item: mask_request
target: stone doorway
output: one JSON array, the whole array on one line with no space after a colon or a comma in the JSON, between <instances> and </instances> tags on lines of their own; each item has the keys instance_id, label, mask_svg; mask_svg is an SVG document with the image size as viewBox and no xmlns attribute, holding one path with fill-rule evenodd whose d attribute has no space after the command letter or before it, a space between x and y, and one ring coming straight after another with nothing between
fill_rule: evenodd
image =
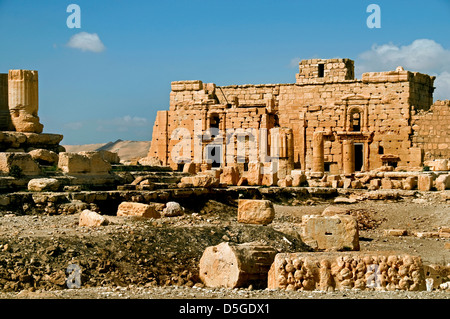
<instances>
[{"instance_id":1,"label":"stone doorway","mask_svg":"<svg viewBox=\"0 0 450 319\"><path fill-rule=\"evenodd\" d=\"M354 146L354 168L356 172L363 171L364 167L364 144L362 143L355 143Z\"/></svg>"}]
</instances>

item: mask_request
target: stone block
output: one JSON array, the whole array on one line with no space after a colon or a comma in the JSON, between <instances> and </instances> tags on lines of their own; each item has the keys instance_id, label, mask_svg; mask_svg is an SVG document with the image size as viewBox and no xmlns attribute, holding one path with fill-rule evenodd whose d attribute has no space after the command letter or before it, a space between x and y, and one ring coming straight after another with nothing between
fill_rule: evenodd
<instances>
[{"instance_id":1,"label":"stone block","mask_svg":"<svg viewBox=\"0 0 450 319\"><path fill-rule=\"evenodd\" d=\"M248 181L246 177L241 177L238 182L237 185L238 186L246 186L248 185Z\"/></svg>"},{"instance_id":2,"label":"stone block","mask_svg":"<svg viewBox=\"0 0 450 319\"><path fill-rule=\"evenodd\" d=\"M28 152L34 160L43 165L52 165L57 164L59 158L57 154L55 152L44 149L36 149L29 152Z\"/></svg>"},{"instance_id":3,"label":"stone block","mask_svg":"<svg viewBox=\"0 0 450 319\"><path fill-rule=\"evenodd\" d=\"M118 154L118 153L105 150L101 150L97 152L99 152L101 157L106 161L109 163L114 164L119 164L120 162L120 158Z\"/></svg>"},{"instance_id":4,"label":"stone block","mask_svg":"<svg viewBox=\"0 0 450 319\"><path fill-rule=\"evenodd\" d=\"M110 163L103 159L102 155L98 152L84 152L74 153L64 152L59 154L58 168L60 168L64 173L71 174L94 174L100 175L105 174L109 174L111 167Z\"/></svg>"},{"instance_id":5,"label":"stone block","mask_svg":"<svg viewBox=\"0 0 450 319\"><path fill-rule=\"evenodd\" d=\"M435 183L436 189L440 191L447 190L445 189L450 189L450 174L444 174L446 175L441 175L436 178Z\"/></svg>"},{"instance_id":6,"label":"stone block","mask_svg":"<svg viewBox=\"0 0 450 319\"><path fill-rule=\"evenodd\" d=\"M350 213L350 209L344 207L338 206L329 206L322 212L322 216L332 216L340 214L345 215Z\"/></svg>"},{"instance_id":7,"label":"stone block","mask_svg":"<svg viewBox=\"0 0 450 319\"><path fill-rule=\"evenodd\" d=\"M197 173L196 168L196 164L194 163L185 163L183 167L183 173L197 174L195 173Z\"/></svg>"},{"instance_id":8,"label":"stone block","mask_svg":"<svg viewBox=\"0 0 450 319\"><path fill-rule=\"evenodd\" d=\"M26 153L20 153L0 152L0 172L7 173L11 173L12 168L14 171L14 167L18 167L21 174L28 176L39 175L41 171L38 164L34 161L30 154Z\"/></svg>"},{"instance_id":9,"label":"stone block","mask_svg":"<svg viewBox=\"0 0 450 319\"><path fill-rule=\"evenodd\" d=\"M376 190L380 188L381 186L381 180L379 179L371 179L369 183L369 188L372 190Z\"/></svg>"},{"instance_id":10,"label":"stone block","mask_svg":"<svg viewBox=\"0 0 450 319\"><path fill-rule=\"evenodd\" d=\"M183 177L181 180L182 183L191 183L193 187L200 187L207 188L218 187L220 182L220 180L213 176L212 175L200 173L194 176L188 177Z\"/></svg>"},{"instance_id":11,"label":"stone block","mask_svg":"<svg viewBox=\"0 0 450 319\"><path fill-rule=\"evenodd\" d=\"M384 231L384 234L388 236L406 236L407 234L407 230L405 229L388 229Z\"/></svg>"},{"instance_id":12,"label":"stone block","mask_svg":"<svg viewBox=\"0 0 450 319\"><path fill-rule=\"evenodd\" d=\"M410 176L403 180L403 189L406 190L411 190L416 189L417 185L417 180L418 180L417 176Z\"/></svg>"},{"instance_id":13,"label":"stone block","mask_svg":"<svg viewBox=\"0 0 450 319\"><path fill-rule=\"evenodd\" d=\"M291 171L292 181L292 186L294 187L298 187L306 184L307 182L307 178L303 170L293 170Z\"/></svg>"},{"instance_id":14,"label":"stone block","mask_svg":"<svg viewBox=\"0 0 450 319\"><path fill-rule=\"evenodd\" d=\"M261 168L261 164L259 163L249 163L248 166L248 170L246 176L248 184L248 185L253 186L257 186L261 185L262 179Z\"/></svg>"},{"instance_id":15,"label":"stone block","mask_svg":"<svg viewBox=\"0 0 450 319\"><path fill-rule=\"evenodd\" d=\"M139 159L138 162L140 165L149 166L163 166L163 164L161 160L156 157L152 156L148 156Z\"/></svg>"},{"instance_id":16,"label":"stone block","mask_svg":"<svg viewBox=\"0 0 450 319\"><path fill-rule=\"evenodd\" d=\"M251 224L260 224L265 225L270 224L273 220L275 216L275 211L272 202L268 200L257 200L243 199L239 199L238 204L238 214L237 218L238 222L242 223Z\"/></svg>"},{"instance_id":17,"label":"stone block","mask_svg":"<svg viewBox=\"0 0 450 319\"><path fill-rule=\"evenodd\" d=\"M96 212L85 209L81 212L79 220L79 226L84 227L97 227L105 225L108 223L105 217L101 215Z\"/></svg>"},{"instance_id":18,"label":"stone block","mask_svg":"<svg viewBox=\"0 0 450 319\"><path fill-rule=\"evenodd\" d=\"M302 237L304 242L316 249L321 250L359 250L359 244L358 225L354 216L348 215L335 215L331 216L311 215L304 215L302 218Z\"/></svg>"},{"instance_id":19,"label":"stone block","mask_svg":"<svg viewBox=\"0 0 450 319\"><path fill-rule=\"evenodd\" d=\"M31 179L28 183L27 187L29 191L41 192L42 191L58 191L59 188L61 184L59 180L52 178L38 178L34 179Z\"/></svg>"},{"instance_id":20,"label":"stone block","mask_svg":"<svg viewBox=\"0 0 450 319\"><path fill-rule=\"evenodd\" d=\"M422 174L418 175L418 186L417 186L419 191L429 191L432 189L433 185L434 176L430 174Z\"/></svg>"},{"instance_id":21,"label":"stone block","mask_svg":"<svg viewBox=\"0 0 450 319\"><path fill-rule=\"evenodd\" d=\"M162 215L165 217L173 217L180 216L184 215L184 209L179 203L172 201L168 202L167 202L164 209L163 208Z\"/></svg>"},{"instance_id":22,"label":"stone block","mask_svg":"<svg viewBox=\"0 0 450 319\"><path fill-rule=\"evenodd\" d=\"M394 188L393 181L389 178L382 178L381 181L381 188L384 189L392 189Z\"/></svg>"},{"instance_id":23,"label":"stone block","mask_svg":"<svg viewBox=\"0 0 450 319\"><path fill-rule=\"evenodd\" d=\"M154 206L146 204L133 202L123 202L118 206L117 216L132 216L136 217L155 218L159 218L161 217L160 213L156 211Z\"/></svg>"},{"instance_id":24,"label":"stone block","mask_svg":"<svg viewBox=\"0 0 450 319\"><path fill-rule=\"evenodd\" d=\"M223 183L229 185L237 185L238 182L240 177L239 172L239 170L234 166L225 166L220 176L220 183Z\"/></svg>"},{"instance_id":25,"label":"stone block","mask_svg":"<svg viewBox=\"0 0 450 319\"><path fill-rule=\"evenodd\" d=\"M278 180L277 185L279 187L290 187L292 186L292 182L293 178L289 175L288 174L285 178Z\"/></svg>"}]
</instances>

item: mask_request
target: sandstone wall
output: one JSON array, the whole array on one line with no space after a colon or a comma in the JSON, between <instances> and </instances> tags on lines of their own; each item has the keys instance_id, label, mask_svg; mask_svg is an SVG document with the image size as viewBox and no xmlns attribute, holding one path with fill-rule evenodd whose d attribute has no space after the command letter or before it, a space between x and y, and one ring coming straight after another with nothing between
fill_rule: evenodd
<instances>
[{"instance_id":1,"label":"sandstone wall","mask_svg":"<svg viewBox=\"0 0 450 319\"><path fill-rule=\"evenodd\" d=\"M413 128L412 142L415 147L421 147L424 151L424 159L426 160L442 158L446 159L450 159L450 100L443 101L436 101L428 111L420 111L412 115L412 130Z\"/></svg>"},{"instance_id":2,"label":"sandstone wall","mask_svg":"<svg viewBox=\"0 0 450 319\"><path fill-rule=\"evenodd\" d=\"M206 84L199 81L182 81L172 82L172 91L170 95L170 111L165 113L159 112L155 123L152 146L148 155L157 157L165 163L175 167L170 157L170 152L179 141L170 139L176 128L184 128L194 133L194 120L202 119L201 130L206 131L212 124L212 119L219 119L218 129L225 130L230 128L241 129L254 129L282 127L291 129L293 134L293 167L310 170L323 166L322 170L337 174L343 171L346 161L353 161L354 153L344 151L344 140L348 144L347 149L352 149L357 143L361 150L359 154L361 163L355 170L369 170L378 168L383 165L382 155L393 155L398 157L398 166L415 167L422 165L422 145L411 140L413 115L411 111L413 106L416 110L428 110L431 104L434 77L414 72L406 71L399 67L394 71L364 73L361 80L354 79L353 61L346 59L314 59L301 61L296 84L272 84L217 86L211 82ZM314 147L313 137L315 132L321 132L323 141ZM314 156L321 156L319 165L313 166ZM216 138L214 142L224 145L225 141ZM322 63L323 71L318 69Z\"/></svg>"}]
</instances>

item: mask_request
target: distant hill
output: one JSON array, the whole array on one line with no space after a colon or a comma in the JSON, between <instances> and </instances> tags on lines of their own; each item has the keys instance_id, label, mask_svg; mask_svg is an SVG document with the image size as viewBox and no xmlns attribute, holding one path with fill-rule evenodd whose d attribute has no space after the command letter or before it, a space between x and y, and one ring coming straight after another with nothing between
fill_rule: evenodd
<instances>
[{"instance_id":1,"label":"distant hill","mask_svg":"<svg viewBox=\"0 0 450 319\"><path fill-rule=\"evenodd\" d=\"M95 151L105 150L117 153L122 161L129 161L138 159L146 156L149 150L151 142L149 141L124 141L119 139L118 141L112 142L96 144L72 145L63 145L67 152Z\"/></svg>"}]
</instances>

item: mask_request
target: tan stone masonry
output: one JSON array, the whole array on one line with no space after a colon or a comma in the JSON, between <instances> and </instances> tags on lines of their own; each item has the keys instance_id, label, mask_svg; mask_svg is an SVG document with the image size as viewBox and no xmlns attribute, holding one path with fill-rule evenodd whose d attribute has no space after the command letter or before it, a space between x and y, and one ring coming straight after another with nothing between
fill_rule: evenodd
<instances>
[{"instance_id":1,"label":"tan stone masonry","mask_svg":"<svg viewBox=\"0 0 450 319\"><path fill-rule=\"evenodd\" d=\"M193 161L197 163L212 162L215 167L233 165L245 176L252 162L261 160L261 154L265 154L268 160L272 156L279 156L277 167L281 180L293 169L301 169L316 174L349 174L376 169L384 165L411 168L422 166L424 159L449 158L450 133L450 101L439 101L433 104L434 77L416 72L407 71L400 67L393 71L364 73L361 79L354 79L354 62L348 59L314 59L301 61L295 84L271 84L219 86L201 81L173 81L169 111L158 111L153 130L153 140L148 156L155 157L175 169L182 169L182 163ZM181 164L174 161L173 150L179 150L180 141L191 138L190 150L183 153ZM214 160L208 156L211 152L216 154ZM183 129L184 134L176 135Z\"/></svg>"}]
</instances>

